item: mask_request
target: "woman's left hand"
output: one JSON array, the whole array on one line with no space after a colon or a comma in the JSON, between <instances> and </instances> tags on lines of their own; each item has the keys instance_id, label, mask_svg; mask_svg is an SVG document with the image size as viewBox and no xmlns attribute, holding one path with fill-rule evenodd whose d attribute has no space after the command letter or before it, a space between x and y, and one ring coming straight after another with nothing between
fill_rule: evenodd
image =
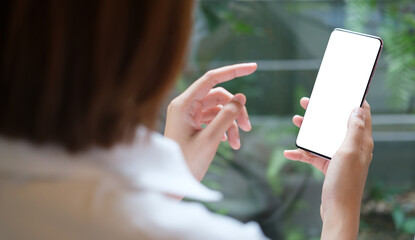
<instances>
[{"instance_id":1,"label":"woman's left hand","mask_svg":"<svg viewBox=\"0 0 415 240\"><path fill-rule=\"evenodd\" d=\"M256 63L244 63L227 66L209 71L196 81L180 95L171 101L168 107L165 131L165 136L178 142L190 169L195 177L200 181L204 176L215 155L221 140L227 140L233 149L240 149L240 143L238 127L245 131L251 131L251 126L245 105L246 99L244 95L239 93L234 95L230 93L222 87L214 87L218 84L239 77L248 75L254 72L257 67ZM203 123L206 127L202 128Z\"/></svg>"}]
</instances>

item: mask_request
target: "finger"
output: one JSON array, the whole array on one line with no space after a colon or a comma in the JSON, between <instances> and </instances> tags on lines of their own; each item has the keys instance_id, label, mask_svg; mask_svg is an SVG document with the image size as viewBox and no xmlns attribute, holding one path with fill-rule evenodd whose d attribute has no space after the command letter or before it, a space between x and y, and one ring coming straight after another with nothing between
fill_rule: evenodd
<instances>
[{"instance_id":1,"label":"finger","mask_svg":"<svg viewBox=\"0 0 415 240\"><path fill-rule=\"evenodd\" d=\"M200 123L198 123L199 125L203 123L206 124L210 123L210 121L212 121L220 111L223 107L222 105L218 105L218 106L205 110L202 111L202 116L200 119ZM237 119L238 123L236 126L241 128L242 130L247 131L251 130L251 125L249 121L249 118L242 112L246 111L246 110L245 106L242 110L243 111L238 115ZM243 128L240 123L244 123L245 125ZM242 119L244 120L239 120Z\"/></svg>"},{"instance_id":2,"label":"finger","mask_svg":"<svg viewBox=\"0 0 415 240\"><path fill-rule=\"evenodd\" d=\"M216 140L220 140L225 132L230 128L234 121L241 112L246 101L245 95L240 94L236 94L232 100L222 108L222 109L217 115L210 123L201 133L204 138L206 138L207 142L212 141L216 142Z\"/></svg>"},{"instance_id":3,"label":"finger","mask_svg":"<svg viewBox=\"0 0 415 240\"><path fill-rule=\"evenodd\" d=\"M204 113L203 117L202 118L203 122L199 124L205 123L203 124L209 125L211 121L215 118L217 114L223 108L221 107L216 107L218 108L214 108L210 109ZM228 136L227 136L226 132L222 135L221 141L225 141L228 140ZM236 128L239 126L236 125ZM238 135L239 135L239 131L238 130ZM235 131L234 129L233 131ZM236 124L236 121L235 123ZM228 131L229 133L229 130Z\"/></svg>"},{"instance_id":4,"label":"finger","mask_svg":"<svg viewBox=\"0 0 415 240\"><path fill-rule=\"evenodd\" d=\"M226 132L224 132L221 138L221 141L226 141L228 138ZM205 124L206 124L206 126L210 124L211 120L207 120L207 121L202 122Z\"/></svg>"},{"instance_id":5,"label":"finger","mask_svg":"<svg viewBox=\"0 0 415 240\"><path fill-rule=\"evenodd\" d=\"M357 153L361 151L361 147L363 139L365 132L365 111L364 109L359 107L359 108L354 109L349 118L348 125L348 130L346 136L342 145L340 148L341 149L348 152L349 153L353 153L353 152Z\"/></svg>"},{"instance_id":6,"label":"finger","mask_svg":"<svg viewBox=\"0 0 415 240\"><path fill-rule=\"evenodd\" d=\"M238 124L241 129L246 132L250 131L252 128L252 126L249 119L249 115L247 111L247 108L244 106L241 113L237 118Z\"/></svg>"},{"instance_id":7,"label":"finger","mask_svg":"<svg viewBox=\"0 0 415 240\"><path fill-rule=\"evenodd\" d=\"M225 132L222 137L221 140L222 141L226 141L228 138L226 132Z\"/></svg>"},{"instance_id":8,"label":"finger","mask_svg":"<svg viewBox=\"0 0 415 240\"><path fill-rule=\"evenodd\" d=\"M372 135L372 122L371 111L370 106L366 100L365 100L362 105L363 110L364 108L365 114L365 122L366 128L364 129L368 132L365 133Z\"/></svg>"},{"instance_id":9,"label":"finger","mask_svg":"<svg viewBox=\"0 0 415 240\"><path fill-rule=\"evenodd\" d=\"M223 107L222 105L218 105L220 106L216 106L209 109L205 110L202 111L201 123L199 124L203 123L207 124L207 122L211 122L209 121L213 120Z\"/></svg>"},{"instance_id":10,"label":"finger","mask_svg":"<svg viewBox=\"0 0 415 240\"><path fill-rule=\"evenodd\" d=\"M202 109L206 109L219 105L224 105L228 103L233 97L233 94L232 94L228 91L222 87L216 87L212 89L208 92L208 93L201 101L202 105Z\"/></svg>"},{"instance_id":11,"label":"finger","mask_svg":"<svg viewBox=\"0 0 415 240\"><path fill-rule=\"evenodd\" d=\"M228 138L226 132L225 132L222 137L221 140L222 141L226 141ZM211 121L205 121L204 124L209 125Z\"/></svg>"},{"instance_id":12,"label":"finger","mask_svg":"<svg viewBox=\"0 0 415 240\"><path fill-rule=\"evenodd\" d=\"M305 97L303 97L302 99L301 97L300 104L304 109L307 109L307 107L309 103L309 98Z\"/></svg>"},{"instance_id":13,"label":"finger","mask_svg":"<svg viewBox=\"0 0 415 240\"><path fill-rule=\"evenodd\" d=\"M196 81L186 90L186 94L187 94L189 98L199 100L203 99L214 86L220 83L228 81L234 79L234 78L248 75L254 72L257 68L257 63L241 63L243 64L238 64L226 66L209 71Z\"/></svg>"},{"instance_id":14,"label":"finger","mask_svg":"<svg viewBox=\"0 0 415 240\"><path fill-rule=\"evenodd\" d=\"M370 110L370 106L366 100L365 100L361 107L364 109L365 113L365 137L363 138L363 142L364 144L362 146L366 154L367 153L368 154L373 152L374 147L374 143L372 133L372 123Z\"/></svg>"},{"instance_id":15,"label":"finger","mask_svg":"<svg viewBox=\"0 0 415 240\"><path fill-rule=\"evenodd\" d=\"M284 156L288 159L296 161L299 161L311 164L312 165L323 173L325 174L327 170L328 166L328 164L331 162L326 159L317 156L300 149L295 149L297 150L285 150L284 152Z\"/></svg>"},{"instance_id":16,"label":"finger","mask_svg":"<svg viewBox=\"0 0 415 240\"><path fill-rule=\"evenodd\" d=\"M300 128L302 124L303 120L303 117L298 115L295 115L292 120L294 125Z\"/></svg>"},{"instance_id":17,"label":"finger","mask_svg":"<svg viewBox=\"0 0 415 240\"><path fill-rule=\"evenodd\" d=\"M237 121L233 121L233 122L228 130L228 141L230 145L234 150L238 150L239 149L241 145L240 140L238 126L236 122Z\"/></svg>"},{"instance_id":18,"label":"finger","mask_svg":"<svg viewBox=\"0 0 415 240\"><path fill-rule=\"evenodd\" d=\"M201 100L202 104L202 109L212 108L213 107L219 105L224 105L228 103L233 97L234 95L229 92L225 89L221 87L217 87L212 89L211 89L206 97L205 97ZM240 115L239 115L237 119L239 127L243 130L246 131L250 131L252 127L250 122L249 120L249 116L246 107L244 106L242 111Z\"/></svg>"}]
</instances>

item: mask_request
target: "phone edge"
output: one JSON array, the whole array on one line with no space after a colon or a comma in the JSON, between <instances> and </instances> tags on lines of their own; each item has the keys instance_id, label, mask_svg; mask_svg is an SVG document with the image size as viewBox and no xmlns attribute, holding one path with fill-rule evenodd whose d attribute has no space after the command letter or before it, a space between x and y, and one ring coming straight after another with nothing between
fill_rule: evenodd
<instances>
[{"instance_id":1,"label":"phone edge","mask_svg":"<svg viewBox=\"0 0 415 240\"><path fill-rule=\"evenodd\" d=\"M334 31L341 31L359 35L367 37L373 38L379 41L380 43L379 49L373 66L372 69L368 82L360 104L360 107L362 107L363 103L366 98L374 73L376 69L377 65L381 52L382 51L384 42L383 41L380 37L372 35L362 33L344 29L340 28L336 28L332 31L331 35ZM304 150L312 154L317 156L322 157L328 160L331 160L331 158L327 156L313 151L306 148L302 147L297 144L298 137L298 133L295 142L295 144L297 148Z\"/></svg>"}]
</instances>

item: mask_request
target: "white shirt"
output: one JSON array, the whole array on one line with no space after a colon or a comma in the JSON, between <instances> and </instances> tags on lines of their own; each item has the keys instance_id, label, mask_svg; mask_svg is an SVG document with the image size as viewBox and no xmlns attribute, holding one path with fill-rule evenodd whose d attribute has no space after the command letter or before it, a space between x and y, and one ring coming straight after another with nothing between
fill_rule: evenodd
<instances>
[{"instance_id":1,"label":"white shirt","mask_svg":"<svg viewBox=\"0 0 415 240\"><path fill-rule=\"evenodd\" d=\"M178 145L174 142L157 133L151 133L141 126L132 145L120 145L109 150L99 149L92 149L81 154L72 155L55 146L35 146L26 142L0 138L0 239L180 239L216 240L225 239L266 239L257 224L253 222L245 224L229 217L213 214L201 204L181 201L168 197L168 194L176 195L204 201L213 201L221 199L221 194L207 188L196 180L189 170Z\"/></svg>"}]
</instances>

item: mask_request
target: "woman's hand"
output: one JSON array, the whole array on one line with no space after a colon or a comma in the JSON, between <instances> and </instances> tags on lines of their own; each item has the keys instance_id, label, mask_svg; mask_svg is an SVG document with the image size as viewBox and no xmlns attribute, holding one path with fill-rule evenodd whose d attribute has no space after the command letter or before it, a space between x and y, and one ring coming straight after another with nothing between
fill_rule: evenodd
<instances>
[{"instance_id":1,"label":"woman's hand","mask_svg":"<svg viewBox=\"0 0 415 240\"><path fill-rule=\"evenodd\" d=\"M310 163L326 175L323 186L321 210L321 215L323 222L322 239L356 239L358 231L361 201L369 166L373 156L373 145L372 130L370 108L369 104L365 101L362 107L354 110L351 114L348 124L348 132L342 145L330 161L314 155L299 149L285 151L284 154L288 159ZM303 118L300 116L293 116L293 123L300 128ZM303 108L306 108L309 100L304 98L299 102Z\"/></svg>"},{"instance_id":2,"label":"woman's hand","mask_svg":"<svg viewBox=\"0 0 415 240\"><path fill-rule=\"evenodd\" d=\"M216 153L218 147L221 140L227 140L233 149L240 149L240 143L238 127L245 131L251 130L251 126L245 105L246 97L242 94L233 95L221 87L214 87L219 83L231 80L237 77L245 76L254 72L257 67L256 63L246 63L227 66L209 71L194 83L180 95L171 101L168 107L165 131L165 136L173 139L178 142L190 169L196 178L200 181L204 176ZM202 123L207 126L202 128Z\"/></svg>"}]
</instances>

